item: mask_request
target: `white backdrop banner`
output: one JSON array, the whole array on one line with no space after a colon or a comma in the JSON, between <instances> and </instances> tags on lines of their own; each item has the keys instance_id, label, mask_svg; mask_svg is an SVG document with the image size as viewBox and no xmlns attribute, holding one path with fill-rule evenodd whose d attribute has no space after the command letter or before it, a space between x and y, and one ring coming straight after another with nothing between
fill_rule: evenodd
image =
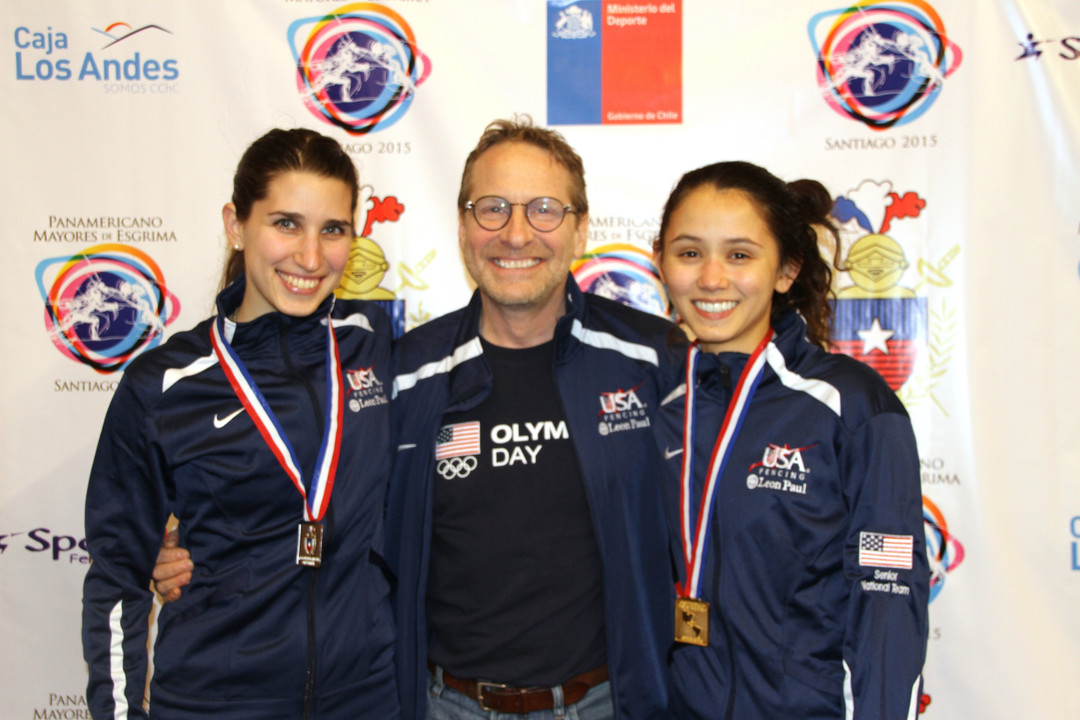
<instances>
[{"instance_id":1,"label":"white backdrop banner","mask_svg":"<svg viewBox=\"0 0 1080 720\"><path fill-rule=\"evenodd\" d=\"M8 661L0 679L0 717L18 719L87 717L80 640L81 583L90 560L82 537L85 482L105 409L128 361L209 315L225 249L219 209L230 198L232 170L246 145L271 127L311 126L340 140L358 165L364 187L360 228L341 294L382 300L403 331L464 304L471 290L457 250L455 200L464 158L489 120L523 114L563 132L585 160L592 213L588 253L575 264L575 276L590 290L662 314L667 304L648 257L664 199L682 172L716 160L749 159L788 179L816 177L831 190L842 235L836 304L838 348L878 368L914 418L922 462L927 534L934 574L924 702L926 718L1080 717L1080 498L1080 321L1080 5L1073 0L864 0L853 7L828 0L774 0L770 2L542 0L258 0L52 0L1 0L0 5L0 192L6 211L2 237L12 262L1 292L12 341L0 385L3 409L0 499L0 628Z\"/></svg>"}]
</instances>

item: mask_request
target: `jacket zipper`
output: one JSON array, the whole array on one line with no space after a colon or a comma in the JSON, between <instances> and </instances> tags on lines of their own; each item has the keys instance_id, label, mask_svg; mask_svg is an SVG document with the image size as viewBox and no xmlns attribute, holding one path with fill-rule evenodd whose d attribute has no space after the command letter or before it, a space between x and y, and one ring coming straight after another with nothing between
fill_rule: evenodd
<instances>
[{"instance_id":1,"label":"jacket zipper","mask_svg":"<svg viewBox=\"0 0 1080 720\"><path fill-rule=\"evenodd\" d=\"M306 720L310 718L314 690L316 654L315 641L315 608L318 573L318 568L308 568L310 575L306 613L307 648L304 695L302 718ZM316 422L317 435L321 436L324 430L323 423L314 389L308 379L298 372L290 356L287 334L287 325L281 325L280 341L282 356L289 374L298 380L307 392ZM324 550L329 534L324 534Z\"/></svg>"},{"instance_id":2,"label":"jacket zipper","mask_svg":"<svg viewBox=\"0 0 1080 720\"><path fill-rule=\"evenodd\" d=\"M598 553L601 564L601 572L606 566L604 552L601 546L596 518L594 517L586 474L581 464L580 455L571 433L570 440L575 460L583 486L584 494L589 505L589 514L592 525ZM552 380L555 387L555 397L562 417L569 427L570 419L563 402L557 371L559 347L559 337L557 328L553 349L552 372ZM609 661L610 647L610 636L607 619L609 612L605 579L602 574L601 580L604 617L605 662ZM608 680L611 691L612 705L615 717L620 717L618 689L616 686L615 673L611 673Z\"/></svg>"}]
</instances>

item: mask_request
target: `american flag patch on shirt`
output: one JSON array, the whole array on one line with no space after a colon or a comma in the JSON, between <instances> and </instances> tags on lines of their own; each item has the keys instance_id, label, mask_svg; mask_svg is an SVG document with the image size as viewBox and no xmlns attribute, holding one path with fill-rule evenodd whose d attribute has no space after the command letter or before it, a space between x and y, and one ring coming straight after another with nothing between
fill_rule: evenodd
<instances>
[{"instance_id":1,"label":"american flag patch on shirt","mask_svg":"<svg viewBox=\"0 0 1080 720\"><path fill-rule=\"evenodd\" d=\"M863 566L888 567L907 569L912 569L913 536L895 535L867 532L860 532L859 564Z\"/></svg>"},{"instance_id":2,"label":"american flag patch on shirt","mask_svg":"<svg viewBox=\"0 0 1080 720\"><path fill-rule=\"evenodd\" d=\"M478 420L473 422L460 423L443 426L437 434L436 455L437 460L448 458L480 454L480 424Z\"/></svg>"}]
</instances>

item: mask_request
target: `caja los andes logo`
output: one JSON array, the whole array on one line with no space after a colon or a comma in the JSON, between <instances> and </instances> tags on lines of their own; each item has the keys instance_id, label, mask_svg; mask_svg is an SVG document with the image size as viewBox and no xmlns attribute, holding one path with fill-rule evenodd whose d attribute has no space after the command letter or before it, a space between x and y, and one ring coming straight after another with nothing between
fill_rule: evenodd
<instances>
[{"instance_id":1,"label":"caja los andes logo","mask_svg":"<svg viewBox=\"0 0 1080 720\"><path fill-rule=\"evenodd\" d=\"M942 18L930 4L921 0L863 0L852 5L818 13L809 20L808 30L812 47L817 59L817 79L824 99L837 113L879 131L911 122L926 112L941 93L946 78L956 71L962 60L960 48L948 38Z\"/></svg>"},{"instance_id":2,"label":"caja los andes logo","mask_svg":"<svg viewBox=\"0 0 1080 720\"><path fill-rule=\"evenodd\" d=\"M326 122L356 135L385 129L400 120L412 104L418 88L431 74L431 62L420 50L411 28L399 14L377 3L364 2L350 4L325 15L300 19L290 25L288 35L296 67L296 80L301 99L312 114Z\"/></svg>"},{"instance_id":3,"label":"caja los andes logo","mask_svg":"<svg viewBox=\"0 0 1080 720\"><path fill-rule=\"evenodd\" d=\"M105 39L99 51L77 51L72 48L68 30L51 26L43 27L16 26L13 35L15 50L15 79L21 81L175 81L180 75L179 62L176 58L162 57L147 51L145 41L139 50L126 52L131 46L125 41L136 37L144 39L173 33L157 24L150 24L134 27L124 21L107 23L103 29L90 28Z\"/></svg>"},{"instance_id":4,"label":"caja los andes logo","mask_svg":"<svg viewBox=\"0 0 1080 720\"><path fill-rule=\"evenodd\" d=\"M180 301L168 290L162 270L147 253L129 246L109 243L93 246L77 254L44 260L36 268L35 277L44 305L44 321L49 338L64 355L103 374L122 370L138 355L160 343L166 326L174 322L180 311Z\"/></svg>"},{"instance_id":5,"label":"caja los andes logo","mask_svg":"<svg viewBox=\"0 0 1080 720\"><path fill-rule=\"evenodd\" d=\"M958 244L937 258L918 257L925 243L906 228L917 229L910 221L921 216L928 202L914 191L895 192L890 181L865 180L836 199L832 213L841 234L840 270L834 277L836 299L834 303L833 349L863 361L879 372L907 406L929 399L944 411L943 403L933 394L947 371L956 342L957 316L945 297L935 297L931 306L928 289L950 287L949 267L961 252Z\"/></svg>"}]
</instances>

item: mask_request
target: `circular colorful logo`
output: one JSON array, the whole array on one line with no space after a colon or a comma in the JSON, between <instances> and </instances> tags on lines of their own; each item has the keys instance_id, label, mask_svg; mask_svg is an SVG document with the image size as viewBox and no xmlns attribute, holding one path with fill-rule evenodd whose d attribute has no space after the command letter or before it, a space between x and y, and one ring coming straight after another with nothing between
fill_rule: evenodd
<instances>
[{"instance_id":1,"label":"circular colorful logo","mask_svg":"<svg viewBox=\"0 0 1080 720\"><path fill-rule=\"evenodd\" d=\"M945 79L959 67L962 57L959 47L948 39L942 19L930 5L922 0L865 0L852 6L816 14L809 23L810 39L818 59L818 82L827 103L837 112L878 130L909 123L926 112L940 93Z\"/></svg>"},{"instance_id":2,"label":"circular colorful logo","mask_svg":"<svg viewBox=\"0 0 1080 720\"><path fill-rule=\"evenodd\" d=\"M947 575L957 568L964 560L965 552L962 544L950 534L946 520L939 508L925 496L923 496L923 509L927 554L931 572L929 601L933 601L943 588Z\"/></svg>"},{"instance_id":3,"label":"circular colorful logo","mask_svg":"<svg viewBox=\"0 0 1080 720\"><path fill-rule=\"evenodd\" d=\"M63 354L104 374L122 370L140 353L159 344L166 326L175 320L180 310L179 301L166 287L163 275L157 264L142 251L121 244L104 244L94 246L77 255L44 260L36 267L35 276L44 305L45 326L51 341ZM55 270L55 274L47 288L45 275Z\"/></svg>"},{"instance_id":4,"label":"circular colorful logo","mask_svg":"<svg viewBox=\"0 0 1080 720\"><path fill-rule=\"evenodd\" d=\"M418 49L412 30L399 14L377 3L353 3L324 16L298 20L290 25L289 36L296 65L298 90L305 105L317 118L355 134L363 134L387 128L397 122L410 107L418 86L426 80L431 70L429 59Z\"/></svg>"},{"instance_id":5,"label":"circular colorful logo","mask_svg":"<svg viewBox=\"0 0 1080 720\"><path fill-rule=\"evenodd\" d=\"M572 264L571 271L582 290L614 300L643 311L669 318L667 295L653 265L650 253L632 245L626 244L609 244L597 248L583 255Z\"/></svg>"}]
</instances>

